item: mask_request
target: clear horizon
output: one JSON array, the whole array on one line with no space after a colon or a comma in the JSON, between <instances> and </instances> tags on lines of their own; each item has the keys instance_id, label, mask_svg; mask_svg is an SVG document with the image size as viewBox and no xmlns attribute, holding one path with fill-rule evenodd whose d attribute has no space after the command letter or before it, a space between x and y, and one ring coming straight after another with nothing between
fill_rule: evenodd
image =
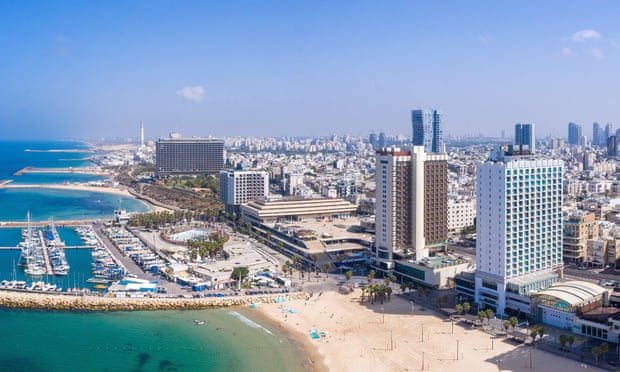
<instances>
[{"instance_id":1,"label":"clear horizon","mask_svg":"<svg viewBox=\"0 0 620 372\"><path fill-rule=\"evenodd\" d=\"M2 57L0 61L0 120L6 139L110 138L139 137L140 121L144 122L146 138L161 138L176 130L186 136L321 136L333 133L365 136L372 132L411 135L410 109L435 108L443 113L444 135L501 137L502 129L509 138L516 122L535 123L537 138L567 136L567 123L578 122L590 139L593 123L620 123L620 108L616 103L615 87L620 86L620 28L616 20L620 3L605 0L600 2L564 1L499 3L488 1L459 2L393 1L289 2L119 1L97 2L53 1L0 2Z\"/></svg>"}]
</instances>

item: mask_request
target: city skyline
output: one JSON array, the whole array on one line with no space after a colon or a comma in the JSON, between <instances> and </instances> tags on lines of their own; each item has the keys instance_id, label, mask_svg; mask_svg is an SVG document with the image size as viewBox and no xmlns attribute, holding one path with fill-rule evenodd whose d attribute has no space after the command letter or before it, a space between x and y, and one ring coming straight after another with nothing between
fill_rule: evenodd
<instances>
[{"instance_id":1,"label":"city skyline","mask_svg":"<svg viewBox=\"0 0 620 372\"><path fill-rule=\"evenodd\" d=\"M571 121L589 129L593 123L620 122L620 109L614 103L614 89L620 81L614 69L620 58L620 30L615 21L620 5L610 1L598 2L596 7L580 1L521 2L512 4L443 2L322 2L292 3L273 1L256 3L164 2L2 2L0 6L2 58L0 62L0 120L7 139L31 139L135 137L143 120L147 138L161 138L176 130L186 136L316 136L334 133L367 136L370 132L411 135L410 112L418 108L442 111L444 136L482 135L499 137L502 130L510 134L515 123L534 123L539 137L567 137L566 126Z\"/></svg>"}]
</instances>

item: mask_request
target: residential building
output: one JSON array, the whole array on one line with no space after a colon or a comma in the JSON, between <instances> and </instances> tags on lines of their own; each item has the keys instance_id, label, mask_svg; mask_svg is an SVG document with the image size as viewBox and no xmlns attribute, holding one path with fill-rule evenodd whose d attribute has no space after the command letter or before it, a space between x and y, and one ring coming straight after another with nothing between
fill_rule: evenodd
<instances>
[{"instance_id":1,"label":"residential building","mask_svg":"<svg viewBox=\"0 0 620 372\"><path fill-rule=\"evenodd\" d=\"M587 244L588 240L598 238L598 223L593 213L585 213L581 211L576 211L570 214L568 218L564 220L563 227L563 256L564 262L582 265L587 262Z\"/></svg>"},{"instance_id":2,"label":"residential building","mask_svg":"<svg viewBox=\"0 0 620 372\"><path fill-rule=\"evenodd\" d=\"M475 200L469 199L448 199L447 209L448 213L448 231L451 233L458 233L465 227L471 226L475 224L476 212L476 204Z\"/></svg>"}]
</instances>

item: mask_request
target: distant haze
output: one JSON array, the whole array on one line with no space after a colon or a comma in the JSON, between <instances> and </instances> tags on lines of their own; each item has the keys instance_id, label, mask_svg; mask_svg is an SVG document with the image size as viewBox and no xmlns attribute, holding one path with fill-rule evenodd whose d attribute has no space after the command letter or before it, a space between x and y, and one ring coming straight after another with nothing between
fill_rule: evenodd
<instances>
[{"instance_id":1,"label":"distant haze","mask_svg":"<svg viewBox=\"0 0 620 372\"><path fill-rule=\"evenodd\" d=\"M433 108L443 111L444 134L500 136L502 130L511 137L514 122L536 123L537 138L567 135L567 123L573 121L583 125L585 135L590 137L592 122L620 124L618 97L620 56L619 1L518 1L508 2L472 1L133 1L1 1L0 8L0 125L4 139L32 139L138 137L140 121L144 121L146 138L159 138L175 130L186 136L304 136L337 134L368 135L371 131L411 135L410 109Z\"/></svg>"}]
</instances>

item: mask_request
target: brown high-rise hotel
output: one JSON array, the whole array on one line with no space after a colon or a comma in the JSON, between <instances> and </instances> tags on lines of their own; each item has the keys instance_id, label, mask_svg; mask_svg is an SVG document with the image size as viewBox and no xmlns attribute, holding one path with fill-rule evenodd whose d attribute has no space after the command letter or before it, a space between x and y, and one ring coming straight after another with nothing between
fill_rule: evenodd
<instances>
[{"instance_id":1,"label":"brown high-rise hotel","mask_svg":"<svg viewBox=\"0 0 620 372\"><path fill-rule=\"evenodd\" d=\"M391 147L379 150L376 154L376 245L377 255L373 261L375 268L391 274L393 270L399 271L397 261L407 262L413 259L418 261L429 256L434 250L443 248L447 238L448 230L447 215L448 183L447 154L425 153L422 145L404 148Z\"/></svg>"}]
</instances>

